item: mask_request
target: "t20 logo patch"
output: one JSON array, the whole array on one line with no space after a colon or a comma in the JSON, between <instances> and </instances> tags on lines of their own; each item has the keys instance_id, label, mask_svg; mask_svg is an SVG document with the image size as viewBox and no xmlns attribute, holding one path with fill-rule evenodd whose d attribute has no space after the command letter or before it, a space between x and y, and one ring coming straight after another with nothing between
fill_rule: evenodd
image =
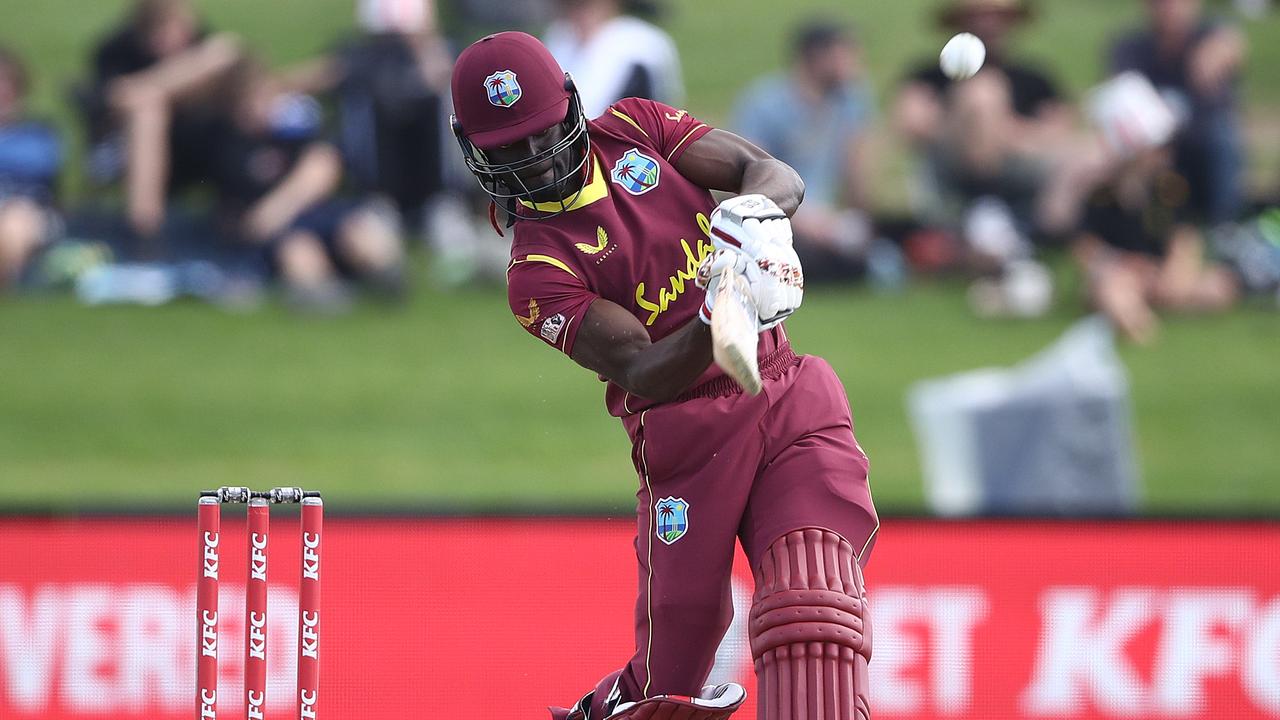
<instances>
[{"instance_id":1,"label":"t20 logo patch","mask_svg":"<svg viewBox=\"0 0 1280 720\"><path fill-rule=\"evenodd\" d=\"M655 505L655 511L657 518L656 535L664 544L671 545L683 537L688 532L689 520L688 515L689 505L684 499L669 496L657 501Z\"/></svg>"},{"instance_id":2,"label":"t20 logo patch","mask_svg":"<svg viewBox=\"0 0 1280 720\"><path fill-rule=\"evenodd\" d=\"M499 107L509 107L515 104L522 96L522 90L513 71L509 70L500 70L488 76L485 80L485 88L487 92L489 102L493 105Z\"/></svg>"},{"instance_id":3,"label":"t20 logo patch","mask_svg":"<svg viewBox=\"0 0 1280 720\"><path fill-rule=\"evenodd\" d=\"M635 195L641 195L657 187L660 179L660 167L656 160L642 153L637 148L631 148L615 164L611 173L611 179L629 193Z\"/></svg>"},{"instance_id":4,"label":"t20 logo patch","mask_svg":"<svg viewBox=\"0 0 1280 720\"><path fill-rule=\"evenodd\" d=\"M540 328L540 335L548 342L554 345L558 340L561 333L565 325L566 319L563 314L558 313L545 319Z\"/></svg>"}]
</instances>

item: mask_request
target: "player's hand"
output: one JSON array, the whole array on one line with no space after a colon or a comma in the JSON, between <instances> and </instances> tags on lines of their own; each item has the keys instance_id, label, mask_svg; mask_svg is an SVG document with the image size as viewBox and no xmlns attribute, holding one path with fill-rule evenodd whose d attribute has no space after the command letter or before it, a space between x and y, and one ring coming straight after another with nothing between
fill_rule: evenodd
<instances>
[{"instance_id":1,"label":"player's hand","mask_svg":"<svg viewBox=\"0 0 1280 720\"><path fill-rule=\"evenodd\" d=\"M803 297L803 274L799 259L790 245L775 245L764 250L760 258L752 260L745 253L735 249L714 250L700 265L694 283L706 291L700 318L709 325L714 306L717 285L722 272L728 267L747 279L752 302L756 309L762 331L774 327L799 308Z\"/></svg>"},{"instance_id":2,"label":"player's hand","mask_svg":"<svg viewBox=\"0 0 1280 720\"><path fill-rule=\"evenodd\" d=\"M720 281L724 271L731 268L735 274L742 275L751 283L752 277L758 277L759 273L758 267L743 253L735 250L714 250L701 261L695 276L695 285L705 291L704 301L698 315L704 323L710 325Z\"/></svg>"},{"instance_id":3,"label":"player's hand","mask_svg":"<svg viewBox=\"0 0 1280 720\"><path fill-rule=\"evenodd\" d=\"M753 259L759 259L769 247L792 245L792 232L790 219L772 200L761 194L749 194L730 198L719 204L710 217L711 238L713 246L719 249L737 249Z\"/></svg>"},{"instance_id":4,"label":"player's hand","mask_svg":"<svg viewBox=\"0 0 1280 720\"><path fill-rule=\"evenodd\" d=\"M762 255L755 260L757 275L755 279L748 277L761 325L762 331L778 325L800 307L803 298L804 282L801 263L790 243L783 245L773 245L765 249Z\"/></svg>"}]
</instances>

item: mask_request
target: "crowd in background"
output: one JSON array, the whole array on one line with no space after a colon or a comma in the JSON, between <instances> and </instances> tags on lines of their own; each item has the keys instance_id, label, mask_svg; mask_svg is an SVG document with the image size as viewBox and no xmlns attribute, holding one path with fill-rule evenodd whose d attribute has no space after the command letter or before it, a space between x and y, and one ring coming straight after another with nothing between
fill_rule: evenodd
<instances>
[{"instance_id":1,"label":"crowd in background","mask_svg":"<svg viewBox=\"0 0 1280 720\"><path fill-rule=\"evenodd\" d=\"M1239 79L1248 57L1245 36L1235 25L1208 16L1200 0L1143 0L1146 21L1114 41L1097 88L1080 100L1066 96L1052 73L1020 58L1009 40L1036 16L1022 0L943 0L935 17L941 30L976 34L988 48L985 68L971 80L951 81L930 56L911 68L868 68L855 29L834 20L812 18L794 29L788 66L750 83L740 94L728 126L799 170L807 197L792 225L810 282L867 282L893 288L910 278L950 274L971 278L970 302L982 314L1035 315L1049 307L1052 274L1038 260L1048 248L1066 249L1079 267L1088 304L1104 312L1127 337L1143 343L1155 335L1159 310L1207 312L1229 307L1247 295L1277 296L1280 274L1280 220L1265 211L1279 199L1245 194ZM9 291L72 287L85 302L161 302L187 294L230 305L254 302L269 287L300 311L339 312L361 291L393 303L407 292L406 258L421 244L436 281L447 286L503 277L507 243L489 228L486 206L460 160L448 122L451 61L460 46L441 33L432 0L356 0L358 33L323 56L269 71L238 35L209 27L187 0L137 0L117 27L103 31L74 95L88 149L82 170L90 189L75 208L61 205L56 188L68 162L67 138L23 110L30 83L23 59L0 47L0 290ZM465 0L455 10L474 26L518 24L539 34L576 83L590 117L627 95L685 104L677 45L654 23L655 5L618 0L543 0L518 4ZM886 212L872 203L879 132L896 133L913 154L909 212ZM868 79L871 72L898 76L887 109L880 109Z\"/></svg>"}]
</instances>

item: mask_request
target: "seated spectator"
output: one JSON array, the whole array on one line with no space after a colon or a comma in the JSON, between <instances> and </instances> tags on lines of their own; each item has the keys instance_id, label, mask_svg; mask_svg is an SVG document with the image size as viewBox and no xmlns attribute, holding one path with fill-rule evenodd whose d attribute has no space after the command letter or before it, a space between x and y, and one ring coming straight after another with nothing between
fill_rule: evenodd
<instances>
[{"instance_id":1,"label":"seated spectator","mask_svg":"<svg viewBox=\"0 0 1280 720\"><path fill-rule=\"evenodd\" d=\"M451 111L449 85L453 61L451 45L440 32L431 0L358 0L356 8L361 35L320 58L290 68L278 75L283 87L308 93L336 93L338 140L350 178L361 190L390 198L411 226L421 226L438 260L435 265L446 284L460 284L487 267L497 277L503 277L510 253L505 243L487 243L467 196L477 194L474 180L463 168L447 121Z\"/></svg>"},{"instance_id":2,"label":"seated spectator","mask_svg":"<svg viewBox=\"0 0 1280 720\"><path fill-rule=\"evenodd\" d=\"M0 47L0 293L14 286L21 277L28 262L39 248L49 241L57 222L53 206L63 154L61 142L52 126L24 117L24 103L28 88L28 75L18 55Z\"/></svg>"},{"instance_id":3,"label":"seated spectator","mask_svg":"<svg viewBox=\"0 0 1280 720\"><path fill-rule=\"evenodd\" d=\"M964 226L971 210L978 210L980 226L996 222L995 215L1006 216L998 222L1018 228L1022 240L1013 247L989 246L980 232L965 238L979 257L987 256L997 264L1027 251L1022 245L1040 230L1039 216L1053 166L1071 137L1072 113L1051 76L1011 56L1010 39L1015 28L1030 19L1029 7L1021 0L948 0L939 13L939 23L950 32L967 32L977 35L987 46L987 60L982 70L970 80L954 81L945 76L932 56L909 75L898 93L895 110L896 122L923 160L925 197L920 198L920 218L927 223L958 229Z\"/></svg>"},{"instance_id":4,"label":"seated spectator","mask_svg":"<svg viewBox=\"0 0 1280 720\"><path fill-rule=\"evenodd\" d=\"M591 119L600 116L613 102L626 97L642 97L677 106L683 103L683 85L678 53L674 43L665 32L645 20L622 14L623 6L620 0L559 0L562 17L550 25L543 38L544 43L565 71L571 75L580 94L586 116Z\"/></svg>"},{"instance_id":5,"label":"seated spectator","mask_svg":"<svg viewBox=\"0 0 1280 720\"><path fill-rule=\"evenodd\" d=\"M451 26L459 37L479 37L507 30L521 30L532 33L547 26L556 15L556 5L559 0L522 0L514 3L509 0L454 0L450 5Z\"/></svg>"},{"instance_id":6,"label":"seated spectator","mask_svg":"<svg viewBox=\"0 0 1280 720\"><path fill-rule=\"evenodd\" d=\"M311 94L337 92L339 142L352 180L368 191L385 194L407 215L419 214L428 200L446 189L449 161L455 154L447 125L449 88L453 57L447 40L438 32L432 3L427 0L360 0L357 4L357 20L364 33L324 56L281 72L282 87Z\"/></svg>"},{"instance_id":7,"label":"seated spectator","mask_svg":"<svg viewBox=\"0 0 1280 720\"><path fill-rule=\"evenodd\" d=\"M1175 113L1140 74L1129 73L1111 80L1092 96L1090 113L1113 156L1113 171L1088 201L1081 230L1071 246L1074 255L1086 275L1089 300L1129 339L1143 344L1153 340L1158 329L1157 310L1200 312L1221 310L1233 305L1240 295L1239 279L1225 267L1204 261L1205 243L1202 233L1190 219L1191 204L1190 183L1176 168L1170 143L1177 126Z\"/></svg>"},{"instance_id":8,"label":"seated spectator","mask_svg":"<svg viewBox=\"0 0 1280 720\"><path fill-rule=\"evenodd\" d=\"M870 123L874 114L873 92L862 75L860 49L850 30L830 21L815 21L798 28L793 41L790 70L769 75L754 82L739 99L734 114L734 130L797 170L805 184L805 201L793 219L796 249L812 281L861 275L872 231L866 215L869 179L866 170Z\"/></svg>"},{"instance_id":9,"label":"seated spectator","mask_svg":"<svg viewBox=\"0 0 1280 720\"><path fill-rule=\"evenodd\" d=\"M1175 167L1190 183L1190 209L1198 220L1214 224L1236 220L1244 206L1242 140L1237 86L1246 51L1246 38L1237 28L1205 17L1202 0L1145 0L1149 24L1125 36L1112 47L1110 62L1112 73L1134 70L1146 76L1165 97L1182 120L1182 128L1172 145Z\"/></svg>"},{"instance_id":10,"label":"seated spectator","mask_svg":"<svg viewBox=\"0 0 1280 720\"><path fill-rule=\"evenodd\" d=\"M188 0L136 0L125 24L102 41L93 55L93 81L84 100L90 128L91 173L101 180L111 180L124 173L127 217L132 230L145 239L156 235L165 221L168 189L183 186L204 174L206 137L215 114L208 102L208 93L217 77L233 64L240 54L238 41L228 34L213 34L203 29Z\"/></svg>"},{"instance_id":11,"label":"seated spectator","mask_svg":"<svg viewBox=\"0 0 1280 720\"><path fill-rule=\"evenodd\" d=\"M230 71L224 104L228 111L211 137L212 176L223 224L229 235L264 249L266 260L283 282L289 300L301 309L323 311L342 310L350 299L342 277L365 282L375 291L395 297L403 290L403 251L394 214L376 203L334 198L344 173L341 158L335 146L318 138L320 111L315 101L306 96L281 94L267 74L251 61L243 61Z\"/></svg>"}]
</instances>

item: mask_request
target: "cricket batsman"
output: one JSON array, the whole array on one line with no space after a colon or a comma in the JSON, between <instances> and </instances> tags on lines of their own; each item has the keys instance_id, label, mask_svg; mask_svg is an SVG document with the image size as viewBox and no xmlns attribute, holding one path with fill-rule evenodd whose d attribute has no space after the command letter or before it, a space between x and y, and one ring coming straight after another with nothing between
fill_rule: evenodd
<instances>
[{"instance_id":1,"label":"cricket batsman","mask_svg":"<svg viewBox=\"0 0 1280 720\"><path fill-rule=\"evenodd\" d=\"M469 167L492 198L495 229L500 211L513 235L508 280L509 303L517 321L531 334L602 378L609 413L620 418L632 442L632 460L639 477L636 543L639 591L635 611L635 655L569 709L552 708L553 720L719 720L738 708L746 694L736 683L703 688L732 615L730 584L736 538L753 568L755 588L749 626L761 720L862 719L870 717L867 668L872 640L862 575L879 525L868 486L868 459L856 440L844 388L825 360L793 352L783 322L802 303L803 279L791 242L790 218L804 197L797 172L743 139L663 104L634 98L621 100L596 119L586 118L572 81L538 40L524 33L504 32L479 39L460 55L452 77L453 127ZM716 282L728 266L744 278L761 323L757 359L763 392L749 395L714 364L709 323L715 312ZM710 190L736 194L717 205Z\"/></svg>"}]
</instances>

